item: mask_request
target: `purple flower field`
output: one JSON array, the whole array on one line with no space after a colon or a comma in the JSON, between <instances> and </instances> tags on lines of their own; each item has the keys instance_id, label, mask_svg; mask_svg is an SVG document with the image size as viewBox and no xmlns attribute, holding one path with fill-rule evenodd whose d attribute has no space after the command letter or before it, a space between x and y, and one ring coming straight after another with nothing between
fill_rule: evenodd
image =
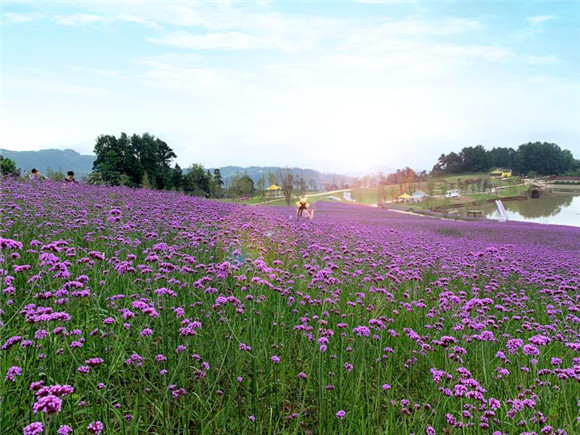
<instances>
[{"instance_id":1,"label":"purple flower field","mask_svg":"<svg viewBox=\"0 0 580 435\"><path fill-rule=\"evenodd\" d=\"M316 220L293 220L294 209L241 206L195 198L176 193L51 183L34 184L2 181L1 201L0 348L0 434L49 434L235 433L580 434L580 228L514 223L445 221L356 206L317 203Z\"/></svg>"}]
</instances>

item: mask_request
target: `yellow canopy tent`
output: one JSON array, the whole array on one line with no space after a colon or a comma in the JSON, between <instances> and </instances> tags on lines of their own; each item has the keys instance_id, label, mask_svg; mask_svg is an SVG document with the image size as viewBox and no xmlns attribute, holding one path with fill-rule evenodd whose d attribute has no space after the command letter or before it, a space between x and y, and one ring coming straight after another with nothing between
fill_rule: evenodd
<instances>
[{"instance_id":1,"label":"yellow canopy tent","mask_svg":"<svg viewBox=\"0 0 580 435\"><path fill-rule=\"evenodd\" d=\"M272 185L266 188L265 190L268 195L269 198L275 198L279 196L279 192L281 191L281 187L275 184L272 184Z\"/></svg>"},{"instance_id":2,"label":"yellow canopy tent","mask_svg":"<svg viewBox=\"0 0 580 435\"><path fill-rule=\"evenodd\" d=\"M412 198L412 196L406 193L401 194L403 195L398 196L398 199L405 203Z\"/></svg>"}]
</instances>

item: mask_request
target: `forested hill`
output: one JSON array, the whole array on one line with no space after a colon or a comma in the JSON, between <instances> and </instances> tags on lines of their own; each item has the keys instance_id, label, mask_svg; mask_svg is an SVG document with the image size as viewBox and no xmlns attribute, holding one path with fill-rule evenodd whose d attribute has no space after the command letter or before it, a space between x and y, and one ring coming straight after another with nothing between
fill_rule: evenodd
<instances>
[{"instance_id":1,"label":"forested hill","mask_svg":"<svg viewBox=\"0 0 580 435\"><path fill-rule=\"evenodd\" d=\"M69 149L64 150L54 149L50 149L35 151L15 151L0 149L0 155L12 159L16 164L16 166L22 169L23 173L28 173L32 168L36 168L42 173L46 173L47 169L67 171L72 170L79 175L88 174L92 171L93 163L96 158L94 155L82 155L76 151Z\"/></svg>"},{"instance_id":2,"label":"forested hill","mask_svg":"<svg viewBox=\"0 0 580 435\"><path fill-rule=\"evenodd\" d=\"M511 148L499 147L488 150L481 145L473 147L464 147L459 153L453 152L441 155L430 174L441 175L488 171L493 168L509 168L517 174L532 175L558 175L580 171L580 160L576 160L570 150L560 148L557 144L545 142L531 142L520 145L517 149Z\"/></svg>"}]
</instances>

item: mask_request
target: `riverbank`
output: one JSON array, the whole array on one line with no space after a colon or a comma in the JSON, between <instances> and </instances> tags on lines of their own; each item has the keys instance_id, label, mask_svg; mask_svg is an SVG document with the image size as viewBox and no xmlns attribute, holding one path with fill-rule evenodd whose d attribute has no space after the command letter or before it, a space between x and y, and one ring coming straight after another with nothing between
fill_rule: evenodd
<instances>
[{"instance_id":1,"label":"riverbank","mask_svg":"<svg viewBox=\"0 0 580 435\"><path fill-rule=\"evenodd\" d=\"M569 192L576 192L580 193L580 184L547 184L544 191L547 191L555 193L562 192L566 193Z\"/></svg>"},{"instance_id":2,"label":"riverbank","mask_svg":"<svg viewBox=\"0 0 580 435\"><path fill-rule=\"evenodd\" d=\"M502 198L502 202L505 208L509 221L526 222L545 225L562 225L580 227L580 191L569 191L567 192L544 192L540 198L535 199L527 198L521 199L517 197L511 198ZM458 202L447 208L438 207L430 210L422 209L415 204L391 203L381 204L381 208L396 211L400 211L417 215L435 217L442 219L461 221L498 221L499 216L493 200L482 203L472 203L468 201ZM473 213L475 216L468 215Z\"/></svg>"}]
</instances>

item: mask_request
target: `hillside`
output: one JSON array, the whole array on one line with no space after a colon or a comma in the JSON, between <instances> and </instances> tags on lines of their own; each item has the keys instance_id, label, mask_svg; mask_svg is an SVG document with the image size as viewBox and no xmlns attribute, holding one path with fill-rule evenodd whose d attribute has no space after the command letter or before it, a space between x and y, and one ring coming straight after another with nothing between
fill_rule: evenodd
<instances>
[{"instance_id":1,"label":"hillside","mask_svg":"<svg viewBox=\"0 0 580 435\"><path fill-rule=\"evenodd\" d=\"M55 170L61 169L63 171L73 170L78 175L89 174L92 170L93 161L97 158L93 155L82 155L76 151L69 149L64 150L50 149L35 151L16 151L0 149L0 154L15 161L17 167L21 168L23 173L27 173L33 168L37 168L41 173L45 173L49 168Z\"/></svg>"}]
</instances>

